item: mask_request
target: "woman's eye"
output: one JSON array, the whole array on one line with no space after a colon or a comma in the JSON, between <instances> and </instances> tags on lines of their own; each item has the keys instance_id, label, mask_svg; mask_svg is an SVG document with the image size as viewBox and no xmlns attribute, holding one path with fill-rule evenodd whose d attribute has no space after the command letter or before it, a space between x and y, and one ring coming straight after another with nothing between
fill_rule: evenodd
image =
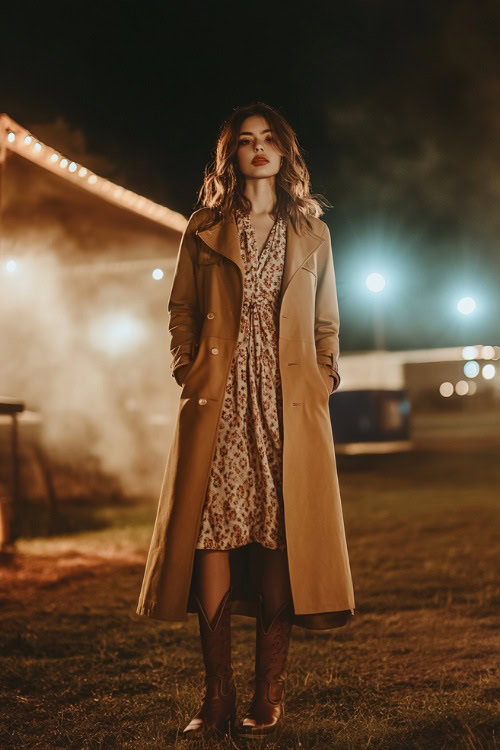
<instances>
[{"instance_id":1,"label":"woman's eye","mask_svg":"<svg viewBox=\"0 0 500 750\"><path fill-rule=\"evenodd\" d=\"M249 142L249 140L247 139L243 139L239 141L239 145L244 145L244 144ZM272 136L268 136L267 138L266 136L266 142L267 140L272 141L273 139L273 137Z\"/></svg>"}]
</instances>

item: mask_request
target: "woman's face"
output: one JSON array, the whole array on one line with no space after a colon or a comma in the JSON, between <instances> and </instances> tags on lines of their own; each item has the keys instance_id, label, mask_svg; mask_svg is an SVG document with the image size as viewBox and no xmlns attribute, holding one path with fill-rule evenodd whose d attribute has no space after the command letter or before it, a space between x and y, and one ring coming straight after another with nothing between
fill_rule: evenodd
<instances>
[{"instance_id":1,"label":"woman's face","mask_svg":"<svg viewBox=\"0 0 500 750\"><path fill-rule=\"evenodd\" d=\"M281 165L281 155L275 147L275 140L267 122L262 116L254 115L245 119L241 125L240 130L237 152L238 165L243 175L248 178L268 178L277 174ZM268 161L253 161L260 158Z\"/></svg>"}]
</instances>

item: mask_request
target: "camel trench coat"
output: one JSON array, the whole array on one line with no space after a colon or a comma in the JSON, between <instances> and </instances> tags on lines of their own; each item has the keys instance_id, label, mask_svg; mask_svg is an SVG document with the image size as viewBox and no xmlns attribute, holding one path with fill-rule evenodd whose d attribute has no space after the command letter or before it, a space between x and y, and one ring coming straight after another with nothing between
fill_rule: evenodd
<instances>
[{"instance_id":1,"label":"camel trench coat","mask_svg":"<svg viewBox=\"0 0 500 750\"><path fill-rule=\"evenodd\" d=\"M283 492L287 552L294 611L293 623L309 629L324 629L342 626L353 616L355 604L345 533L329 409L329 396L338 386L339 317L330 231L324 221L310 216L313 230L301 235L294 230L289 218L279 314L279 362L283 401ZM176 424L167 461L136 614L171 621L187 621L187 614L196 612L193 584L194 558L226 384L238 337L243 298L244 269L235 217L221 221L209 231L201 227L211 209L203 208L192 213L180 243L169 302L172 363L172 374L181 387ZM253 617L257 616L256 543L230 551L230 565L233 588L232 613ZM330 363L338 374L334 381L319 363ZM185 364L182 381L177 370Z\"/></svg>"}]
</instances>

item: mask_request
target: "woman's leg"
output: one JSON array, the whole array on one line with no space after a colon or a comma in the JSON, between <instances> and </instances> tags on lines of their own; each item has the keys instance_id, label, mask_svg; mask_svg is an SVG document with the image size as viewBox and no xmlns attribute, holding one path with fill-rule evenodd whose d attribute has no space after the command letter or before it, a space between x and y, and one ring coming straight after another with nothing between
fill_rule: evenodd
<instances>
[{"instance_id":1,"label":"woman's leg","mask_svg":"<svg viewBox=\"0 0 500 750\"><path fill-rule=\"evenodd\" d=\"M270 549L259 545L260 557L260 589L263 598L264 606L268 622L283 604L292 598L289 575L287 552L282 552L278 549Z\"/></svg>"},{"instance_id":2,"label":"woman's leg","mask_svg":"<svg viewBox=\"0 0 500 750\"><path fill-rule=\"evenodd\" d=\"M209 550L196 550L195 557L194 581L202 652L205 668L205 695L200 708L183 732L183 736L201 735L205 737L221 735L234 726L236 715L236 690L231 661L231 600L232 596L230 582L229 551Z\"/></svg>"},{"instance_id":3,"label":"woman's leg","mask_svg":"<svg viewBox=\"0 0 500 750\"><path fill-rule=\"evenodd\" d=\"M229 550L212 550L196 549L195 554L195 590L209 621L212 622L218 607L230 584Z\"/></svg>"},{"instance_id":4,"label":"woman's leg","mask_svg":"<svg viewBox=\"0 0 500 750\"><path fill-rule=\"evenodd\" d=\"M284 702L287 660L292 626L293 604L289 576L287 554L280 551L261 547L259 572L260 586L256 624L255 689L250 705L239 728L239 734L243 737L263 737L275 731L284 714Z\"/></svg>"}]
</instances>

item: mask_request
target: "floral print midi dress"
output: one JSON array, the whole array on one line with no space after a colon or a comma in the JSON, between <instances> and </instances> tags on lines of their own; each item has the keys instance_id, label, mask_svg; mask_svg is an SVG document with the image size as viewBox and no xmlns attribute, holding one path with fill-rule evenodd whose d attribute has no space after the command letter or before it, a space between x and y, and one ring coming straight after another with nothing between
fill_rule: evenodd
<instances>
[{"instance_id":1,"label":"floral print midi dress","mask_svg":"<svg viewBox=\"0 0 500 750\"><path fill-rule=\"evenodd\" d=\"M280 294L286 247L286 222L278 217L259 255L254 230L248 215L236 209L235 214L244 269L243 304L239 334L227 381L216 438L216 445L203 508L197 548L225 550L256 542L268 548L286 550L282 488L283 440L282 394L279 366L279 316Z\"/></svg>"}]
</instances>

